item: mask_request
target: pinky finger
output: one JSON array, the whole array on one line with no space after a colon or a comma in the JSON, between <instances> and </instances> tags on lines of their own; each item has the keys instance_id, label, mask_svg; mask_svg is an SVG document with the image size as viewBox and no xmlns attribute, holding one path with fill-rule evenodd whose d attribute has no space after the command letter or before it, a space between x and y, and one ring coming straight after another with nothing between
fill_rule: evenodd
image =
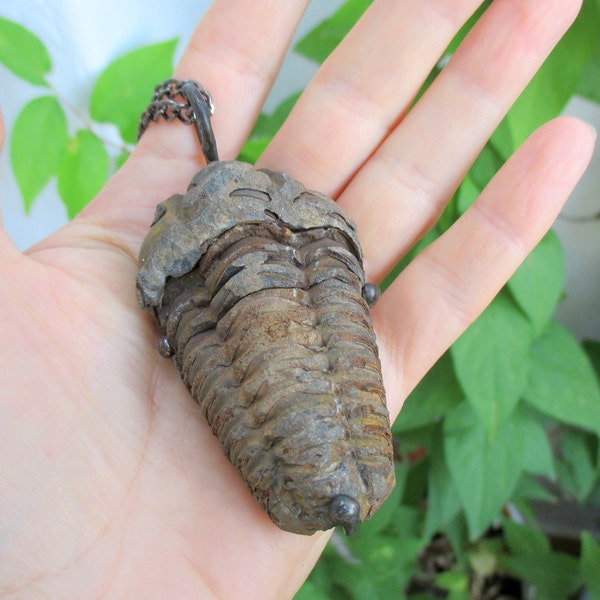
<instances>
[{"instance_id":1,"label":"pinky finger","mask_svg":"<svg viewBox=\"0 0 600 600\"><path fill-rule=\"evenodd\" d=\"M595 132L586 124L571 118L561 118L548 123L533 134L496 175L478 199L447 232L418 255L386 291L374 314L382 348L382 360L387 389L400 391L389 399L391 412L395 415L399 411L402 400L439 357L487 306L531 250L549 229L589 162L593 151Z\"/></svg>"}]
</instances>

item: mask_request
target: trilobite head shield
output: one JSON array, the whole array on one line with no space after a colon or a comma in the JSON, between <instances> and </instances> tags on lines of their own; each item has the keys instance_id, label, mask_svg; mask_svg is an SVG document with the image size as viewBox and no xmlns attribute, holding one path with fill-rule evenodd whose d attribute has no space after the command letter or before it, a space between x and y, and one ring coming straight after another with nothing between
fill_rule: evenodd
<instances>
[{"instance_id":1,"label":"trilobite head shield","mask_svg":"<svg viewBox=\"0 0 600 600\"><path fill-rule=\"evenodd\" d=\"M141 249L137 288L140 306L151 309L162 331L161 353L172 355L182 377L229 458L267 514L281 529L305 535L340 524L348 532L378 509L393 487L394 477L391 437L376 343L367 304L361 252L354 224L330 198L308 190L288 175L233 161L214 161L194 176L185 195L174 195L158 206L152 227Z\"/></svg>"},{"instance_id":2,"label":"trilobite head shield","mask_svg":"<svg viewBox=\"0 0 600 600\"><path fill-rule=\"evenodd\" d=\"M354 225L332 200L315 192L307 192L303 186L287 174L264 169L257 170L249 164L235 161L218 161L210 163L191 180L186 196L175 195L158 205L150 231L143 244L139 255L140 267L137 281L141 304L145 308L159 304L163 295L167 278L181 276L191 271L213 242L223 234L245 224L263 224L285 231L319 230L323 228L333 228L346 238L353 254L361 261L362 256Z\"/></svg>"}]
</instances>

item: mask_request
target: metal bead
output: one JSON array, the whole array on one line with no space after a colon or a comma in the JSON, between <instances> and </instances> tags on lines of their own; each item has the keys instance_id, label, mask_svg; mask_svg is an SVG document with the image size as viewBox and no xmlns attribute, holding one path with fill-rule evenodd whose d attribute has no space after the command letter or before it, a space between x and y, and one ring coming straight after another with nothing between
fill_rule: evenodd
<instances>
[{"instance_id":1,"label":"metal bead","mask_svg":"<svg viewBox=\"0 0 600 600\"><path fill-rule=\"evenodd\" d=\"M362 295L369 307L374 307L380 296L380 290L378 286L372 283L366 283L362 289Z\"/></svg>"},{"instance_id":2,"label":"metal bead","mask_svg":"<svg viewBox=\"0 0 600 600\"><path fill-rule=\"evenodd\" d=\"M174 352L166 336L159 337L159 340L157 346L158 351L161 356L165 358L170 358Z\"/></svg>"}]
</instances>

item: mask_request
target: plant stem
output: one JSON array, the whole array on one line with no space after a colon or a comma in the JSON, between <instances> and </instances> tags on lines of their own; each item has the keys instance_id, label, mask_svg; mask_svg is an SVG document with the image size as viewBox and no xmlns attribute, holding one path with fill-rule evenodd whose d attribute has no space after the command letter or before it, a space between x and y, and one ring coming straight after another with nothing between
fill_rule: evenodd
<instances>
[{"instance_id":1,"label":"plant stem","mask_svg":"<svg viewBox=\"0 0 600 600\"><path fill-rule=\"evenodd\" d=\"M58 90L50 83L48 82L49 87L59 102L78 119L82 122L83 127L100 139L105 146L113 148L123 153L129 153L133 150L132 146L124 142L118 143L111 140L98 133L95 123L92 120L87 113L72 103Z\"/></svg>"}]
</instances>

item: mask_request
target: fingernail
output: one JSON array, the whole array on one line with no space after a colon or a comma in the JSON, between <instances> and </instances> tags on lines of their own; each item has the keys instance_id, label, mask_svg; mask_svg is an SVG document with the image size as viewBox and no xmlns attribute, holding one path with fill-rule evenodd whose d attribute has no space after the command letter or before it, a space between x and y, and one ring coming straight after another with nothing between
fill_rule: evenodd
<instances>
[{"instance_id":1,"label":"fingernail","mask_svg":"<svg viewBox=\"0 0 600 600\"><path fill-rule=\"evenodd\" d=\"M587 126L591 132L595 140L597 137L597 131L595 127L590 123L586 121L583 122L587 125Z\"/></svg>"}]
</instances>

